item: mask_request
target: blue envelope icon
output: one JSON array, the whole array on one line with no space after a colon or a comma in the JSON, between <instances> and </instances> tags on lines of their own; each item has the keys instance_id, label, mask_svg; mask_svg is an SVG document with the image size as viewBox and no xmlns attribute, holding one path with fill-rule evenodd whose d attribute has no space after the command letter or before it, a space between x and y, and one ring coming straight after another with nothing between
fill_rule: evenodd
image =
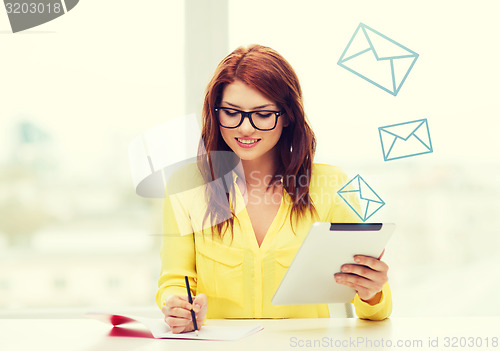
<instances>
[{"instance_id":1,"label":"blue envelope icon","mask_svg":"<svg viewBox=\"0 0 500 351\"><path fill-rule=\"evenodd\" d=\"M395 96L397 95L419 56L418 54L375 30L362 23L360 23L337 63L342 67L389 93Z\"/></svg>"},{"instance_id":2,"label":"blue envelope icon","mask_svg":"<svg viewBox=\"0 0 500 351\"><path fill-rule=\"evenodd\" d=\"M392 160L419 155L433 152L429 131L427 119L423 119L381 127L378 128L383 152L384 161Z\"/></svg>"},{"instance_id":3,"label":"blue envelope icon","mask_svg":"<svg viewBox=\"0 0 500 351\"><path fill-rule=\"evenodd\" d=\"M367 220L376 212L386 204L363 179L360 175L357 175L345 185L337 192L339 195L349 206L364 223ZM358 210L352 205L357 201L361 206L360 210Z\"/></svg>"}]
</instances>

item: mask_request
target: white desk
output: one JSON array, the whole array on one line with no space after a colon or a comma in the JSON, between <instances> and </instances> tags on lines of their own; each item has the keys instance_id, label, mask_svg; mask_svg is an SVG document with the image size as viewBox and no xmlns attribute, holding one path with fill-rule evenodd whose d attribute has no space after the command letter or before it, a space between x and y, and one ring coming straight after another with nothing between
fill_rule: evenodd
<instances>
[{"instance_id":1,"label":"white desk","mask_svg":"<svg viewBox=\"0 0 500 351\"><path fill-rule=\"evenodd\" d=\"M122 328L114 328L96 320L84 319L0 319L0 350L5 351L25 350L30 351L86 350L90 351L173 350L189 351L222 350L240 351L247 350L257 351L304 350L361 350L365 349L394 350L500 350L500 317L429 318L392 318L378 322L355 319L299 319L277 320L208 320L206 325L219 325L260 324L264 326L264 330L235 342L196 341L149 338L147 332L130 332L131 328L135 330L144 330L140 324L132 324Z\"/></svg>"}]
</instances>

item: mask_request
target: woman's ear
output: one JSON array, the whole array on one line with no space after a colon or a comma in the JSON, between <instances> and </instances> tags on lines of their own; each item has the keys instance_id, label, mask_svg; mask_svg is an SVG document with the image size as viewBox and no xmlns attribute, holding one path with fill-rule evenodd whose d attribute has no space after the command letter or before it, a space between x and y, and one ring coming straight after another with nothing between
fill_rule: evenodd
<instances>
[{"instance_id":1,"label":"woman's ear","mask_svg":"<svg viewBox=\"0 0 500 351\"><path fill-rule=\"evenodd\" d=\"M287 117L285 116L283 124L283 127L287 127L289 125L289 121Z\"/></svg>"}]
</instances>

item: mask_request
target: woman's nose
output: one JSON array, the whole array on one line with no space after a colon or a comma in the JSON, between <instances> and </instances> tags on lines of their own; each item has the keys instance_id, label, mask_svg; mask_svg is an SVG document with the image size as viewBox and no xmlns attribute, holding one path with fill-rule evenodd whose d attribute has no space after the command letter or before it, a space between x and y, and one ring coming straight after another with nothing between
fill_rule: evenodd
<instances>
[{"instance_id":1,"label":"woman's nose","mask_svg":"<svg viewBox=\"0 0 500 351\"><path fill-rule=\"evenodd\" d=\"M247 134L251 133L255 131L255 129L250 122L250 121L249 117L245 117L243 120L242 124L240 125L238 129L243 133Z\"/></svg>"}]
</instances>

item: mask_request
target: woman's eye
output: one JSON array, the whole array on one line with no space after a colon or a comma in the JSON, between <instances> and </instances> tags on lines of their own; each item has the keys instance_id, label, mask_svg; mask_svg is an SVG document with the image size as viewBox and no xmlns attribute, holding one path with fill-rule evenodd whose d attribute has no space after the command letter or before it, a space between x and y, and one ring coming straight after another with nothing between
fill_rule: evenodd
<instances>
[{"instance_id":1,"label":"woman's eye","mask_svg":"<svg viewBox=\"0 0 500 351\"><path fill-rule=\"evenodd\" d=\"M272 116L272 113L270 112L259 112L255 114L258 116L256 117L263 118L268 118Z\"/></svg>"},{"instance_id":2,"label":"woman's eye","mask_svg":"<svg viewBox=\"0 0 500 351\"><path fill-rule=\"evenodd\" d=\"M227 115L232 117L237 115L239 113L235 111L225 110L224 110L226 114Z\"/></svg>"}]
</instances>

